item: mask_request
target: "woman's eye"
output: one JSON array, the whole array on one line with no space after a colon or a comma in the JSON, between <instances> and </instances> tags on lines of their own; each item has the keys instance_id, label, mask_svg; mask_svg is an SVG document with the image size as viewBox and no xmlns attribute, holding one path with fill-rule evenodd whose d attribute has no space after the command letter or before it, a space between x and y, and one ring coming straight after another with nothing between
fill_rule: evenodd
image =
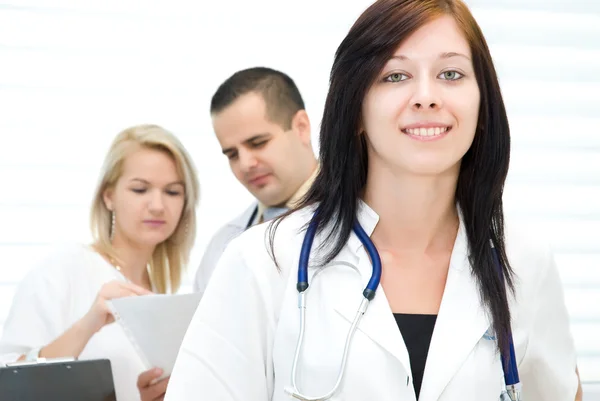
<instances>
[{"instance_id":1,"label":"woman's eye","mask_svg":"<svg viewBox=\"0 0 600 401\"><path fill-rule=\"evenodd\" d=\"M446 71L440 74L439 78L446 80L454 81L462 78L464 76L463 75L456 71L450 70L451 71Z\"/></svg>"},{"instance_id":2,"label":"woman's eye","mask_svg":"<svg viewBox=\"0 0 600 401\"><path fill-rule=\"evenodd\" d=\"M393 73L395 74L391 74L386 77L386 81L391 82L399 82L403 81L408 78L405 74L399 73Z\"/></svg>"}]
</instances>

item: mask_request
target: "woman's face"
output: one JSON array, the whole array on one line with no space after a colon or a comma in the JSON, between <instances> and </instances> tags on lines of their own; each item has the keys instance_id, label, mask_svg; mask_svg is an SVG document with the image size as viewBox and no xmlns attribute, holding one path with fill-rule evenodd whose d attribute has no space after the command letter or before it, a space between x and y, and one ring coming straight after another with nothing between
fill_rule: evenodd
<instances>
[{"instance_id":1,"label":"woman's face","mask_svg":"<svg viewBox=\"0 0 600 401\"><path fill-rule=\"evenodd\" d=\"M123 173L114 187L106 191L104 195L104 200L109 210L114 211L116 220L114 238L113 242L127 243L142 248L153 247L166 240L171 236L177 227L182 215L185 198L185 188L182 178L178 173L175 162L171 156L164 151L145 148L141 148L124 159Z\"/></svg>"},{"instance_id":2,"label":"woman's face","mask_svg":"<svg viewBox=\"0 0 600 401\"><path fill-rule=\"evenodd\" d=\"M366 95L362 107L362 127L367 137L370 167L381 167L402 173L418 175L439 175L454 169L458 172L460 161L473 142L479 114L480 94L474 71L469 45L452 17L444 16L424 25L399 46L394 55L387 63Z\"/></svg>"}]
</instances>

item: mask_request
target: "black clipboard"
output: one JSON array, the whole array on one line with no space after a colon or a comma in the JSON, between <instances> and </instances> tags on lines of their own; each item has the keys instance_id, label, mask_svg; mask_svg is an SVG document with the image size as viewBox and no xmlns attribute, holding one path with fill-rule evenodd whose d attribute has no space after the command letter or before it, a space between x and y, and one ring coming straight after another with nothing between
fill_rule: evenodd
<instances>
[{"instance_id":1,"label":"black clipboard","mask_svg":"<svg viewBox=\"0 0 600 401\"><path fill-rule=\"evenodd\" d=\"M116 401L116 397L111 366L109 359L99 359L97 360L60 361L44 361L15 364L0 368L0 400L6 401Z\"/></svg>"}]
</instances>

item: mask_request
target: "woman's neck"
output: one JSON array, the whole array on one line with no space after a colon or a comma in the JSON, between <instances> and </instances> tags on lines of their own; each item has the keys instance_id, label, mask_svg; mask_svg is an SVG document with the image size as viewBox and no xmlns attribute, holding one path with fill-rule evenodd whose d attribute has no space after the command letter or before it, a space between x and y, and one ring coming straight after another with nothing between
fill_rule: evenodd
<instances>
[{"instance_id":1,"label":"woman's neck","mask_svg":"<svg viewBox=\"0 0 600 401\"><path fill-rule=\"evenodd\" d=\"M395 173L385 169L370 169L368 176L364 199L369 206L379 215L379 221L372 236L377 245L384 249L394 249L398 251L433 252L452 249L456 236L459 220L455 197L458 172L450 171L445 174L434 176L421 176Z\"/></svg>"},{"instance_id":2,"label":"woman's neck","mask_svg":"<svg viewBox=\"0 0 600 401\"><path fill-rule=\"evenodd\" d=\"M113 240L112 245L118 259L108 261L112 264L132 283L145 288L151 290L151 283L147 267L151 259L155 247L147 247L147 248L136 246L116 236Z\"/></svg>"}]
</instances>

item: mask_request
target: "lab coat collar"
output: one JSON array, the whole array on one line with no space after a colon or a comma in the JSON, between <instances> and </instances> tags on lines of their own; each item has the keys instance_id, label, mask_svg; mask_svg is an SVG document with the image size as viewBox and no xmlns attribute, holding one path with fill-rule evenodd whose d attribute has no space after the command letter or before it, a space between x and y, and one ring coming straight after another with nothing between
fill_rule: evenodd
<instances>
[{"instance_id":1,"label":"lab coat collar","mask_svg":"<svg viewBox=\"0 0 600 401\"><path fill-rule=\"evenodd\" d=\"M357 219L359 223L362 227L366 233L370 237L379 221L379 216L367 203L360 199L358 201ZM356 253L363 246L357 236L353 234L349 239L349 244L352 251Z\"/></svg>"},{"instance_id":2,"label":"lab coat collar","mask_svg":"<svg viewBox=\"0 0 600 401\"><path fill-rule=\"evenodd\" d=\"M449 270L445 288L429 350L419 401L433 401L438 399L448 384L490 326L490 322L483 308L477 283L472 274L468 257L468 243L462 214L459 208L459 227L451 256ZM411 371L409 355L381 285L357 329L365 334L397 359L403 366L408 375ZM351 323L355 317L357 304L348 300L354 300L358 292L362 290L371 276L372 268L370 261L359 239L353 233L348 242L349 249L356 257L357 266L361 276L361 289L347 277L341 277L338 282L339 290L335 309ZM359 201L357 219L368 235L372 234L379 220L378 214L363 201Z\"/></svg>"},{"instance_id":3,"label":"lab coat collar","mask_svg":"<svg viewBox=\"0 0 600 401\"><path fill-rule=\"evenodd\" d=\"M245 209L244 212L239 215L234 219L227 223L228 225L239 229L243 231L247 228L251 218L255 215L255 211L256 211L258 204L257 202L253 202L250 206Z\"/></svg>"}]
</instances>

